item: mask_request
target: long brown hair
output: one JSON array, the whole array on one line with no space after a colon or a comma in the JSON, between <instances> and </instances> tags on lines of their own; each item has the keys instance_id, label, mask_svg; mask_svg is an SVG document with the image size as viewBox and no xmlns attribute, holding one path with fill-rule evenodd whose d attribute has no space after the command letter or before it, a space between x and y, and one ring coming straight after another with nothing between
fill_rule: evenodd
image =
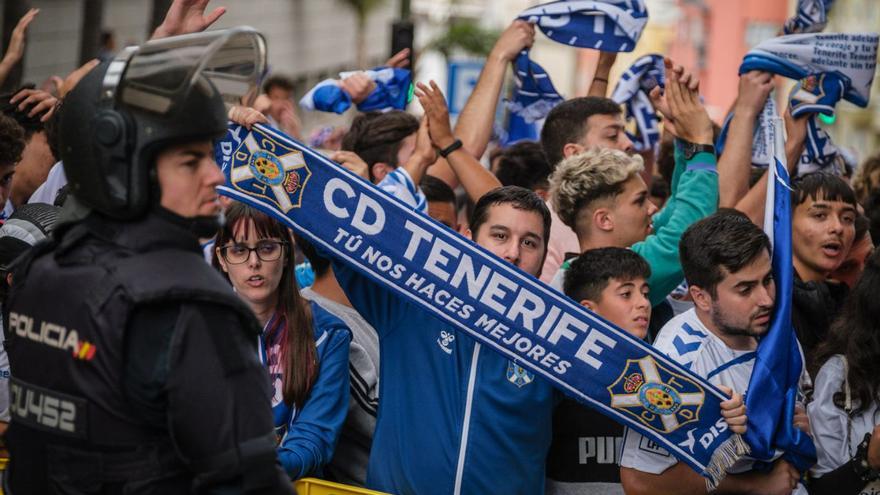
<instances>
[{"instance_id":1,"label":"long brown hair","mask_svg":"<svg viewBox=\"0 0 880 495\"><path fill-rule=\"evenodd\" d=\"M289 229L276 220L257 210L242 203L235 202L226 210L226 223L217 233L215 246L221 247L234 240L235 228L243 222L251 222L258 239L275 237L287 242L283 256L286 260L278 290L275 324L267 333L281 332L281 348L283 396L284 402L302 408L317 377L318 372L316 348L314 338L313 321L309 305L299 292L294 274L294 260L293 239ZM214 250L212 264L229 280L228 275L222 270L216 249Z\"/></svg>"}]
</instances>

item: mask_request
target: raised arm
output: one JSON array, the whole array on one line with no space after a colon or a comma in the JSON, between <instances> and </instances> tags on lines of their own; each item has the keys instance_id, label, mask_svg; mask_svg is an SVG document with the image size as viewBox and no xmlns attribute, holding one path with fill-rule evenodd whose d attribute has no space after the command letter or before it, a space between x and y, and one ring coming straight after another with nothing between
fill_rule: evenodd
<instances>
[{"instance_id":1,"label":"raised arm","mask_svg":"<svg viewBox=\"0 0 880 495\"><path fill-rule=\"evenodd\" d=\"M478 160L462 148L458 148L447 155L446 160L457 179L464 188L471 200L475 202L487 192L501 186L500 182L490 171L486 170ZM417 95L425 111L431 141L436 149L441 150L449 148L456 140L450 128L448 110L443 94L435 82L431 80L430 87L419 82Z\"/></svg>"},{"instance_id":2,"label":"raised arm","mask_svg":"<svg viewBox=\"0 0 880 495\"><path fill-rule=\"evenodd\" d=\"M785 150L788 172L792 173L796 169L805 145L808 115L797 118L791 117L790 108L786 110L784 118L787 136L785 143ZM761 178L736 205L736 209L743 212L758 226L763 226L764 214L764 208L766 200L767 174L765 173Z\"/></svg>"},{"instance_id":3,"label":"raised arm","mask_svg":"<svg viewBox=\"0 0 880 495\"><path fill-rule=\"evenodd\" d=\"M719 192L719 207L734 207L748 192L755 121L764 106L772 88L772 74L761 71L751 71L740 76L738 97L736 101L723 154L718 158Z\"/></svg>"},{"instance_id":4,"label":"raised arm","mask_svg":"<svg viewBox=\"0 0 880 495\"><path fill-rule=\"evenodd\" d=\"M29 25L34 19L39 12L39 9L30 9L18 22L11 35L8 47L0 63L0 86L4 83L9 74L12 70L20 61L24 55L26 31Z\"/></svg>"},{"instance_id":5,"label":"raised arm","mask_svg":"<svg viewBox=\"0 0 880 495\"><path fill-rule=\"evenodd\" d=\"M535 31L533 24L520 20L515 20L501 35L489 55L475 87L458 118L455 128L455 133L462 141L464 150L473 157L479 159L486 150L493 128L495 112L508 66L522 50L531 47L534 41ZM441 159L429 170L429 174L438 177L454 188L458 186L460 177L456 175L451 166Z\"/></svg>"},{"instance_id":6,"label":"raised arm","mask_svg":"<svg viewBox=\"0 0 880 495\"><path fill-rule=\"evenodd\" d=\"M597 67L588 92L588 96L606 97L608 90L610 72L617 58L617 52L607 52L601 51L599 57Z\"/></svg>"}]
</instances>

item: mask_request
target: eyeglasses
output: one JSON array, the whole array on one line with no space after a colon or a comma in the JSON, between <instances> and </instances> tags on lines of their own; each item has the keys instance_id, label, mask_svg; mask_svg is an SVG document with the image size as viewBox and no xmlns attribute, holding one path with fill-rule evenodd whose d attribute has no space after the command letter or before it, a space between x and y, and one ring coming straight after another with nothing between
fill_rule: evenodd
<instances>
[{"instance_id":1,"label":"eyeglasses","mask_svg":"<svg viewBox=\"0 0 880 495\"><path fill-rule=\"evenodd\" d=\"M221 247L220 250L221 254L227 263L232 264L242 264L249 260L251 252L255 252L260 261L267 262L276 261L280 258L284 250L284 246L289 243L281 241L272 241L264 240L257 243L256 247L250 247L245 244L238 243Z\"/></svg>"}]
</instances>

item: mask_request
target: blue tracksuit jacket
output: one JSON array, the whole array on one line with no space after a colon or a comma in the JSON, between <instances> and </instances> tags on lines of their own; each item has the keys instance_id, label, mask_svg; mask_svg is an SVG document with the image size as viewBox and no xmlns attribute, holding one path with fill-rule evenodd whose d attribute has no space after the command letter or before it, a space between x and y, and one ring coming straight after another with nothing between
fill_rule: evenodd
<instances>
[{"instance_id":1,"label":"blue tracksuit jacket","mask_svg":"<svg viewBox=\"0 0 880 495\"><path fill-rule=\"evenodd\" d=\"M558 397L549 383L523 370L493 350L487 349L415 305L407 302L341 263L333 262L335 275L354 307L379 333L381 358L379 407L367 478L368 487L398 495L477 494L535 495L543 493L545 458L550 444L552 411Z\"/></svg>"}]
</instances>

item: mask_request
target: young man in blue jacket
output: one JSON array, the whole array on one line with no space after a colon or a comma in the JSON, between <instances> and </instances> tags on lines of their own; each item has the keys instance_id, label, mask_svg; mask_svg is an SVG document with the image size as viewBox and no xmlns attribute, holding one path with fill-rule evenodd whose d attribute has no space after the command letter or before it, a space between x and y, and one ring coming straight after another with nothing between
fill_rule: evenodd
<instances>
[{"instance_id":1,"label":"young man in blue jacket","mask_svg":"<svg viewBox=\"0 0 880 495\"><path fill-rule=\"evenodd\" d=\"M370 488L401 495L482 493L539 494L544 491L544 464L551 437L552 412L558 396L550 384L494 351L487 349L430 313L365 278L343 263L333 261L335 276L354 307L379 333L381 360L379 406L367 479ZM476 203L468 234L473 241L529 274L537 275L544 261L551 219L544 201L530 190L512 186L491 190Z\"/></svg>"}]
</instances>

